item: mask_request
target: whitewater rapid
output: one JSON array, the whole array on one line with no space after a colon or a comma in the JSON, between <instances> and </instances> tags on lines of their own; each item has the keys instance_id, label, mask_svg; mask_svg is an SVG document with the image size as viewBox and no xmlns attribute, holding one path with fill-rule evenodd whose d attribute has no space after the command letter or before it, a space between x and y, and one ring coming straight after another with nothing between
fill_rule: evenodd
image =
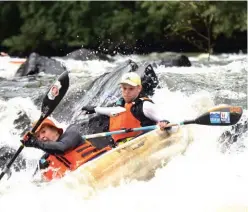
<instances>
[{"instance_id":1,"label":"whitewater rapid","mask_svg":"<svg viewBox=\"0 0 248 212\"><path fill-rule=\"evenodd\" d=\"M32 177L36 161L42 155L42 151L26 147L22 152L29 162L28 167L25 171L14 173L8 181L4 178L0 183L0 211L18 211L22 212L79 211L135 211L147 212L154 211L194 211L198 212L205 211L219 211L228 209L232 211L248 211L248 171L247 167L248 157L248 134L243 134L240 141L243 145L242 150L235 143L230 150L222 154L218 140L221 134L231 127L213 127L192 125L193 141L185 153L174 158L165 166L156 170L155 177L148 181L138 181L134 179L128 182L123 182L117 187L111 187L101 190L95 190L72 180L69 175L63 179L50 183L43 183L35 182ZM232 76L234 80L247 78L247 69L246 54L224 54L212 57L212 62L208 64L205 55L189 57L193 64L193 67L175 67L167 68L160 66L154 69L160 80L161 88L157 88L152 99L158 104L171 122L177 122L196 117L222 100L239 102L244 108L244 116L247 116L247 89L237 89L233 86L213 92L216 78L224 85ZM18 117L19 110L25 111L32 120L37 119L41 113L30 98L16 97L8 100L0 99L0 132L2 144L8 144L12 147L18 148L20 144L20 130L16 129L13 123L14 119ZM117 56L117 62L113 63L98 61L81 62L77 61L63 61L73 76L85 76L94 78L112 70L119 63L129 58L141 62L147 58L134 55L130 57L124 56ZM14 72L12 68L0 71L0 77L11 78ZM195 81L199 84L199 89L188 86ZM184 79L177 84L173 85L177 78ZM151 54L152 59L162 55ZM66 127L68 123L64 122L61 126Z\"/></svg>"}]
</instances>

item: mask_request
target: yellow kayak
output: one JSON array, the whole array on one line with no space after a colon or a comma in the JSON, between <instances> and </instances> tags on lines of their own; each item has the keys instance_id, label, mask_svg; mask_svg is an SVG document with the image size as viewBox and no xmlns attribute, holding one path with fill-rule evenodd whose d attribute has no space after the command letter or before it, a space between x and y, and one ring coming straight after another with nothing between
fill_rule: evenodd
<instances>
[{"instance_id":1,"label":"yellow kayak","mask_svg":"<svg viewBox=\"0 0 248 212\"><path fill-rule=\"evenodd\" d=\"M184 152L189 144L190 138L190 132L188 127L184 127L182 128L178 128L177 132L169 133L166 131L162 131L159 129L154 130L140 136L109 151L103 155L93 160L88 162L69 174L68 177L73 177L81 184L86 184L97 189L112 185L113 186L117 186L122 180L135 179L146 180L157 167L161 166L162 162L167 163L172 157Z\"/></svg>"}]
</instances>

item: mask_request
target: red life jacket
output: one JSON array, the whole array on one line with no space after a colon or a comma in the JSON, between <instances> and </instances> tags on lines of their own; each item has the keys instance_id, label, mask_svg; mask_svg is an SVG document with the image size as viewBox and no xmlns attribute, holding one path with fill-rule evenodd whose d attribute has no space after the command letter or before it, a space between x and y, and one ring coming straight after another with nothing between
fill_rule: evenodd
<instances>
[{"instance_id":1,"label":"red life jacket","mask_svg":"<svg viewBox=\"0 0 248 212\"><path fill-rule=\"evenodd\" d=\"M124 128L136 128L141 127L141 121L134 117L131 111L131 107L136 103L135 101L133 102L124 104L123 107L125 107L126 111L118 114L118 115L110 117L109 131L113 131L120 130ZM112 135L112 139L113 138L115 142L117 142L121 140L126 138L133 137L137 136L143 132L141 131L135 131L137 132L132 132L120 134ZM146 100L151 101L149 98L139 98L139 100L146 101Z\"/></svg>"},{"instance_id":2,"label":"red life jacket","mask_svg":"<svg viewBox=\"0 0 248 212\"><path fill-rule=\"evenodd\" d=\"M75 149L63 155L49 155L49 157L45 160L49 163L49 167L43 171L42 172L43 178L48 181L49 181L56 178L62 178L68 170L69 171L73 171L77 169L78 167L104 153L111 149L111 147L107 146L101 149L98 149L89 142L87 140L86 142Z\"/></svg>"}]
</instances>

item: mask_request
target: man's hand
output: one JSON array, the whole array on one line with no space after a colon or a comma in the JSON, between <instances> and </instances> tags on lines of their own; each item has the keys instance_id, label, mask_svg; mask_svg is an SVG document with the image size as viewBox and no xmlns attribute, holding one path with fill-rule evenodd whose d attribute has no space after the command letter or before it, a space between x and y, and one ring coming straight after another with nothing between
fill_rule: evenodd
<instances>
[{"instance_id":1,"label":"man's hand","mask_svg":"<svg viewBox=\"0 0 248 212\"><path fill-rule=\"evenodd\" d=\"M30 138L34 137L34 134L30 131L29 131L25 133L23 137L23 141L26 141Z\"/></svg>"},{"instance_id":2,"label":"man's hand","mask_svg":"<svg viewBox=\"0 0 248 212\"><path fill-rule=\"evenodd\" d=\"M166 120L161 120L163 121L158 122L158 126L159 126L161 130L170 130L171 128L172 127L168 127L168 125L170 122Z\"/></svg>"},{"instance_id":3,"label":"man's hand","mask_svg":"<svg viewBox=\"0 0 248 212\"><path fill-rule=\"evenodd\" d=\"M86 114L91 114L95 113L95 106L84 106L83 108L82 106L82 111L86 111L85 115Z\"/></svg>"},{"instance_id":4,"label":"man's hand","mask_svg":"<svg viewBox=\"0 0 248 212\"><path fill-rule=\"evenodd\" d=\"M38 142L33 133L29 131L30 132L27 132L24 136L22 141L21 139L21 141L25 147L36 147Z\"/></svg>"}]
</instances>

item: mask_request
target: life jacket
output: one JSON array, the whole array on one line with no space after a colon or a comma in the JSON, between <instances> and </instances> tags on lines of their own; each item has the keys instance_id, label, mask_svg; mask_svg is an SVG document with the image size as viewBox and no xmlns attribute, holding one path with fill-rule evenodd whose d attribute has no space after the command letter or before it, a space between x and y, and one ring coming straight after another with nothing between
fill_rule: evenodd
<instances>
[{"instance_id":1,"label":"life jacket","mask_svg":"<svg viewBox=\"0 0 248 212\"><path fill-rule=\"evenodd\" d=\"M87 140L86 142L75 149L66 153L63 155L49 155L46 161L49 165L48 168L42 171L43 178L48 181L52 180L53 179L61 178L69 171L73 171L77 169L78 167L91 160L97 157L111 149L111 146L107 146L101 149L98 149L89 142Z\"/></svg>"},{"instance_id":2,"label":"life jacket","mask_svg":"<svg viewBox=\"0 0 248 212\"><path fill-rule=\"evenodd\" d=\"M130 103L125 103L124 99L119 100L119 102L115 105L125 107L126 111L118 114L115 116L111 116L110 118L109 131L114 131L123 129L123 127L128 129L129 128L137 128L142 126L141 123L141 119L144 117L135 117L133 113L132 108L135 104L138 104L144 101L149 101L153 102L148 98L144 97L142 98L138 98L134 101ZM135 131L137 132L132 132L120 134L112 135L113 140L116 142L118 142L126 138L133 137L135 137L144 132L140 131Z\"/></svg>"}]
</instances>

